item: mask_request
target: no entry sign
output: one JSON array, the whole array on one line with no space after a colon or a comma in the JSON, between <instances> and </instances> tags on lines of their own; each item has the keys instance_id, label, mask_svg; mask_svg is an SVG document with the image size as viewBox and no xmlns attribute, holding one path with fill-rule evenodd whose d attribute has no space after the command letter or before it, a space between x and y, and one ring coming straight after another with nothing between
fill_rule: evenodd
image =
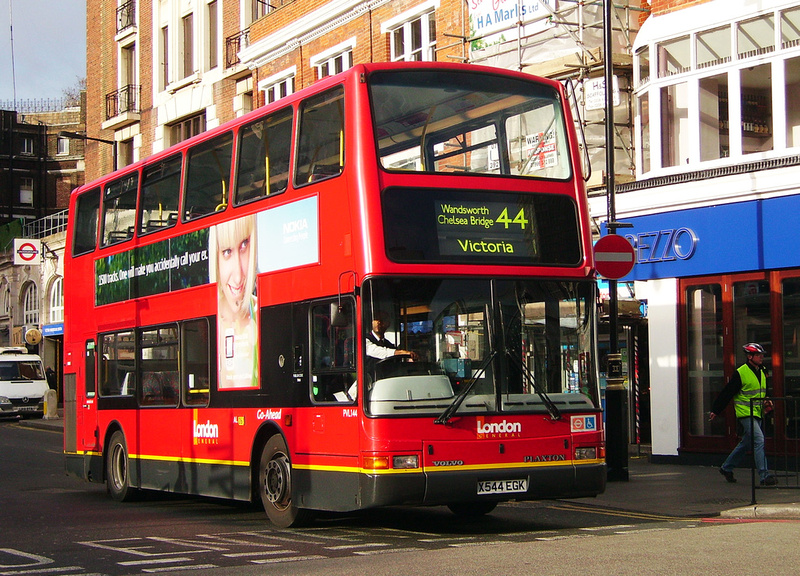
<instances>
[{"instance_id":1,"label":"no entry sign","mask_svg":"<svg viewBox=\"0 0 800 576\"><path fill-rule=\"evenodd\" d=\"M608 279L615 280L623 277L630 273L633 268L635 260L635 253L631 244L622 236L614 234L609 234L599 239L594 248L595 264L598 273Z\"/></svg>"}]
</instances>

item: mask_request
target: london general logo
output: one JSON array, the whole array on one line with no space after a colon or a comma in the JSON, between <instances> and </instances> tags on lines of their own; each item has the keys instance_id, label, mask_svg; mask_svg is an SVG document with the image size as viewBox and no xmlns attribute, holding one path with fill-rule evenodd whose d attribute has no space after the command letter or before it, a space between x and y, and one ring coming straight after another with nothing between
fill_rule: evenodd
<instances>
[{"instance_id":1,"label":"london general logo","mask_svg":"<svg viewBox=\"0 0 800 576\"><path fill-rule=\"evenodd\" d=\"M594 415L589 415L587 416L571 416L570 421L572 433L589 432L593 432L597 430L597 417Z\"/></svg>"}]
</instances>

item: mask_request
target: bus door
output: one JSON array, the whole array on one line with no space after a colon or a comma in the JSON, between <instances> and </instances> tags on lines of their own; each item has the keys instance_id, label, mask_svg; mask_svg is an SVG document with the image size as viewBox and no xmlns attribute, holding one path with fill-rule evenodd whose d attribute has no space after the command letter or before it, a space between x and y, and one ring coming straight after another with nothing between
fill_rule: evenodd
<instances>
[{"instance_id":1,"label":"bus door","mask_svg":"<svg viewBox=\"0 0 800 576\"><path fill-rule=\"evenodd\" d=\"M100 451L98 435L97 400L96 375L96 344L94 339L86 340L83 352L83 366L73 366L71 370L76 370L78 374L75 390L75 400L72 404L75 411L75 425L77 434L76 451ZM79 378L82 371L85 378ZM81 379L84 383L81 388Z\"/></svg>"},{"instance_id":2,"label":"bus door","mask_svg":"<svg viewBox=\"0 0 800 576\"><path fill-rule=\"evenodd\" d=\"M316 302L309 306L310 326L308 359L307 382L312 404L311 409L297 416L307 420L301 423L302 429L309 433L298 435L297 453L307 454L311 470L324 470L353 471L358 468L358 453L359 410L357 394L356 367L357 348L355 336L356 332L353 300L345 298L341 300ZM357 488L357 474L345 474L337 483L351 477L354 483L351 488L340 486L340 497L348 500L352 505L352 494Z\"/></svg>"}]
</instances>

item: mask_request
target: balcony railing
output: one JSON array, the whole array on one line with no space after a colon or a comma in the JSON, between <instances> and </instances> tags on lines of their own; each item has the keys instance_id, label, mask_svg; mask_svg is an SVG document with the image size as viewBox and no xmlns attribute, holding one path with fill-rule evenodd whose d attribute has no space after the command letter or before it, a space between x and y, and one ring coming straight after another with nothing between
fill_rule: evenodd
<instances>
[{"instance_id":1,"label":"balcony railing","mask_svg":"<svg viewBox=\"0 0 800 576\"><path fill-rule=\"evenodd\" d=\"M68 210L64 210L40 219L35 220L24 225L22 236L24 238L43 238L61 232L65 231L67 226Z\"/></svg>"},{"instance_id":2,"label":"balcony railing","mask_svg":"<svg viewBox=\"0 0 800 576\"><path fill-rule=\"evenodd\" d=\"M239 63L240 61L238 54L239 51L249 46L249 27L226 39L226 60L225 67L229 68Z\"/></svg>"},{"instance_id":3,"label":"balcony railing","mask_svg":"<svg viewBox=\"0 0 800 576\"><path fill-rule=\"evenodd\" d=\"M140 99L141 85L127 85L117 90L106 95L106 120L113 118L125 113L140 113Z\"/></svg>"},{"instance_id":4,"label":"balcony railing","mask_svg":"<svg viewBox=\"0 0 800 576\"><path fill-rule=\"evenodd\" d=\"M129 0L122 3L117 9L117 33L119 33L126 29L135 25L135 0Z\"/></svg>"}]
</instances>

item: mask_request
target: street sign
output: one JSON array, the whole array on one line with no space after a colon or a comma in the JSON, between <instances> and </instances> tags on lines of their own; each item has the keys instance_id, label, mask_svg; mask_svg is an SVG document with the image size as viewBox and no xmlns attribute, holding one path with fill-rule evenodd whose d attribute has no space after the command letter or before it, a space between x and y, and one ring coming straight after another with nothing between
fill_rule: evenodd
<instances>
[{"instance_id":1,"label":"street sign","mask_svg":"<svg viewBox=\"0 0 800 576\"><path fill-rule=\"evenodd\" d=\"M594 247L595 265L598 273L608 279L615 280L623 277L630 273L633 268L635 260L635 253L633 247L624 236L613 234L608 234L598 240Z\"/></svg>"},{"instance_id":2,"label":"street sign","mask_svg":"<svg viewBox=\"0 0 800 576\"><path fill-rule=\"evenodd\" d=\"M33 239L15 238L13 247L14 249L14 265L38 265L41 259L41 241L38 239Z\"/></svg>"}]
</instances>

